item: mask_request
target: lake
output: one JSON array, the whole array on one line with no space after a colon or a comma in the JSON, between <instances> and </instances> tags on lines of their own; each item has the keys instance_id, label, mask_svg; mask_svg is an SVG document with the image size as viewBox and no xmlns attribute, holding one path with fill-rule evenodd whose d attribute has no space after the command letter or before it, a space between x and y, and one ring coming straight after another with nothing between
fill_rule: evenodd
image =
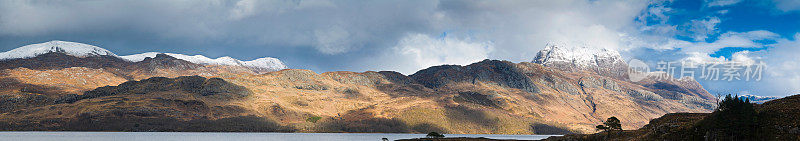
<instances>
[{"instance_id":1,"label":"lake","mask_svg":"<svg viewBox=\"0 0 800 141\"><path fill-rule=\"evenodd\" d=\"M215 141L224 140L267 141L362 141L379 141L383 138L387 138L390 140L416 138L424 137L426 134L405 134L383 133L245 133L223 132L39 132L0 132L0 140L5 141L102 141L150 141L154 140L161 141ZM485 137L495 139L515 139L532 140L543 139L554 135L509 135L487 134L445 134L446 137Z\"/></svg>"}]
</instances>

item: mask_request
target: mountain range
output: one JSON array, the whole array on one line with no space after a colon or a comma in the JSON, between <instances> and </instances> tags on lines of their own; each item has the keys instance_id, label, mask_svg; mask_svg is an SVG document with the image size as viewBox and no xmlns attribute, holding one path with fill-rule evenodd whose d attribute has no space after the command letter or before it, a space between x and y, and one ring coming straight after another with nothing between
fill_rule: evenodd
<instances>
[{"instance_id":1,"label":"mountain range","mask_svg":"<svg viewBox=\"0 0 800 141\"><path fill-rule=\"evenodd\" d=\"M262 73L280 70L288 68L281 61L275 58L267 57L257 59L249 61L242 61L226 56L214 59L209 58L202 55L192 55L194 56L171 53L150 52L123 56L119 56L105 49L96 46L80 43L54 40L48 42L23 46L6 52L0 53L0 60L30 59L35 58L41 55L52 53L57 53L80 58L101 57L118 58L130 62L139 62L143 61L147 58L154 58L158 54L163 54L186 61L197 64L206 65L214 65L235 66L247 68L257 73Z\"/></svg>"},{"instance_id":2,"label":"mountain range","mask_svg":"<svg viewBox=\"0 0 800 141\"><path fill-rule=\"evenodd\" d=\"M649 120L673 112L709 112L714 108L716 99L692 79L673 79L663 80L651 78L633 82L626 79L628 67L617 51L556 44L549 45L529 62L516 63L497 60L485 60L468 65L445 65L429 67L410 75L389 71L348 72L344 71L317 73L309 70L289 69L278 59L266 57L249 61L242 61L228 57L213 59L199 55L190 56L181 54L152 52L121 56L96 46L64 41L53 41L21 47L0 54L0 130L67 130L90 131L254 131L301 132L374 132L425 133L433 131L445 133L494 134L555 134L595 132L594 126L613 116L620 118L625 129L642 128Z\"/></svg>"},{"instance_id":3,"label":"mountain range","mask_svg":"<svg viewBox=\"0 0 800 141\"><path fill-rule=\"evenodd\" d=\"M743 94L745 95L739 95L739 98L746 99L750 101L751 102L760 104L765 102L777 99L781 98L780 97L770 96L762 96L747 94Z\"/></svg>"}]
</instances>

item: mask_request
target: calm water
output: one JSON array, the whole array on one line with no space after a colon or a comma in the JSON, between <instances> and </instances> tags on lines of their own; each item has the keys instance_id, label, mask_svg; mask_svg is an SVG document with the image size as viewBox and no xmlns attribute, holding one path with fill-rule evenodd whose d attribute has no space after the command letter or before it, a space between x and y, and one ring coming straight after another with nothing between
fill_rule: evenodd
<instances>
[{"instance_id":1,"label":"calm water","mask_svg":"<svg viewBox=\"0 0 800 141\"><path fill-rule=\"evenodd\" d=\"M229 133L207 132L0 132L0 140L5 141L150 141L154 140L159 141L207 141L234 140L257 141L354 141L380 141L382 137L391 140L417 138L424 137L426 134L399 134L377 133ZM551 135L494 135L472 134L444 134L448 137L484 137L496 139L521 139L530 140L541 139L549 137Z\"/></svg>"}]
</instances>

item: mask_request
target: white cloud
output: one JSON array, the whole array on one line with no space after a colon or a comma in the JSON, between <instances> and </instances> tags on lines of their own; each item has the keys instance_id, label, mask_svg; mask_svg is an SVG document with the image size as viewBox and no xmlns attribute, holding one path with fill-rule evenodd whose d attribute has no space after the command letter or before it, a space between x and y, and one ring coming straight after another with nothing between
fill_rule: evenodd
<instances>
[{"instance_id":1,"label":"white cloud","mask_svg":"<svg viewBox=\"0 0 800 141\"><path fill-rule=\"evenodd\" d=\"M800 33L794 35L794 39L787 39L778 41L773 47L767 50L767 54L764 56L768 67L766 75L768 77L762 85L760 85L765 93L771 93L775 95L781 95L800 94L800 64L800 55L796 54L800 52Z\"/></svg>"},{"instance_id":2,"label":"white cloud","mask_svg":"<svg viewBox=\"0 0 800 141\"><path fill-rule=\"evenodd\" d=\"M657 21L659 25L660 24L666 24L666 23L669 19L668 13L669 14L675 10L671 8L666 6L667 2L656 2L658 3L654 3L648 8L647 8L646 12L639 16L640 19L643 24L647 25L647 20Z\"/></svg>"},{"instance_id":3,"label":"white cloud","mask_svg":"<svg viewBox=\"0 0 800 141\"><path fill-rule=\"evenodd\" d=\"M691 20L688 25L689 26L688 31L689 31L691 35L690 36L696 41L705 41L710 35L714 35L718 32L717 27L717 25L721 23L720 19L717 17L706 17L708 18Z\"/></svg>"},{"instance_id":4,"label":"white cloud","mask_svg":"<svg viewBox=\"0 0 800 141\"><path fill-rule=\"evenodd\" d=\"M733 54L730 60L731 61L742 64L743 65L755 65L759 60L760 62L761 58L757 56L751 56L752 53L749 51L741 51Z\"/></svg>"},{"instance_id":5,"label":"white cloud","mask_svg":"<svg viewBox=\"0 0 800 141\"><path fill-rule=\"evenodd\" d=\"M709 54L719 50L719 49L727 47L743 47L747 48L758 47L762 47L765 45L755 41L766 40L776 40L780 38L778 34L771 32L763 30L755 30L757 31L741 32L727 32L722 34L717 37L718 39L711 43L705 42L700 42L680 45L679 48L682 48L684 52L696 52Z\"/></svg>"},{"instance_id":6,"label":"white cloud","mask_svg":"<svg viewBox=\"0 0 800 141\"><path fill-rule=\"evenodd\" d=\"M701 64L720 63L725 62L727 59L724 57L711 57L709 54L696 52L688 52L690 53L685 53L689 55L689 56L681 60L684 61L691 62L694 64Z\"/></svg>"},{"instance_id":7,"label":"white cloud","mask_svg":"<svg viewBox=\"0 0 800 141\"><path fill-rule=\"evenodd\" d=\"M715 57L711 57L708 53L692 52L686 53L688 56L680 61L692 62L690 63L694 64L712 64L716 63L721 64L736 63L739 65L744 65L746 66L755 64L762 59L758 56L750 55L753 54L749 51L742 51L731 54L731 58L727 58L723 56Z\"/></svg>"},{"instance_id":8,"label":"white cloud","mask_svg":"<svg viewBox=\"0 0 800 141\"><path fill-rule=\"evenodd\" d=\"M777 9L782 11L784 12L788 12L800 10L800 1L796 0L772 0L773 3Z\"/></svg>"},{"instance_id":9,"label":"white cloud","mask_svg":"<svg viewBox=\"0 0 800 141\"><path fill-rule=\"evenodd\" d=\"M706 0L706 6L709 7L720 7L732 5L742 2L742 0Z\"/></svg>"},{"instance_id":10,"label":"white cloud","mask_svg":"<svg viewBox=\"0 0 800 141\"><path fill-rule=\"evenodd\" d=\"M397 45L393 49L395 52L396 58L391 58L388 60L403 61L409 61L404 65L394 67L402 73L410 74L422 69L433 66L446 64L465 65L480 61L488 58L488 54L492 52L494 48L494 44L492 42L482 41L474 41L468 38L464 39L460 39L452 36L447 36L438 38L434 38L424 34L411 34L401 39Z\"/></svg>"},{"instance_id":11,"label":"white cloud","mask_svg":"<svg viewBox=\"0 0 800 141\"><path fill-rule=\"evenodd\" d=\"M769 47L765 50L755 51L741 51L733 53L730 58L721 57L710 57L709 53L701 52L685 52L688 56L682 60L689 61L696 63L709 63L713 62L724 63L735 62L754 67L762 62L766 65L761 75L762 79L759 81L752 80L748 81L744 80L729 81L718 81L698 79L708 89L714 91L731 91L731 92L743 90L753 92L757 95L783 96L787 95L800 94L800 66L796 65L800 63L800 55L796 55L800 50L800 33L796 34L793 39L778 38L774 33L762 31L755 31L748 33L736 33L741 41L732 41L728 43L740 43L743 45L749 45L759 47ZM757 39L771 38L777 42L764 45L748 42L746 38Z\"/></svg>"}]
</instances>

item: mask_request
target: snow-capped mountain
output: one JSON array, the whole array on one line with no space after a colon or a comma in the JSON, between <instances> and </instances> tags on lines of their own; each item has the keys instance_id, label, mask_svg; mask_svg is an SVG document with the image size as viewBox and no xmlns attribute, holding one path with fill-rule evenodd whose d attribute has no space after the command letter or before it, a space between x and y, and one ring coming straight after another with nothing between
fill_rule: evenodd
<instances>
[{"instance_id":1,"label":"snow-capped mountain","mask_svg":"<svg viewBox=\"0 0 800 141\"><path fill-rule=\"evenodd\" d=\"M616 77L624 75L627 71L628 66L617 51L610 49L595 47L585 44L581 44L575 43L571 44L563 43L548 43L544 49L538 52L532 62L546 66L555 68L566 71L588 70L597 72L601 74L609 74Z\"/></svg>"},{"instance_id":2,"label":"snow-capped mountain","mask_svg":"<svg viewBox=\"0 0 800 141\"><path fill-rule=\"evenodd\" d=\"M96 46L80 43L54 40L48 42L28 45L5 52L0 53L0 60L32 58L41 55L49 53L63 53L67 55L84 58L84 57L99 56L109 56L118 58L132 62L137 62L142 61L148 57L153 58L158 54L162 54L157 52L150 52L138 54L122 56L119 56L105 49ZM221 65L247 67L257 73L274 71L289 68L278 59L269 57L260 58L249 61L243 61L226 56L214 59L209 58L202 55L195 55L191 56L187 55L172 53L163 53L176 58L197 64L210 65Z\"/></svg>"},{"instance_id":3,"label":"snow-capped mountain","mask_svg":"<svg viewBox=\"0 0 800 141\"><path fill-rule=\"evenodd\" d=\"M282 63L279 59L269 57L259 58L254 60L248 61L243 61L226 56L213 59L207 57L202 55L193 55L191 56L182 54L170 53L162 53L182 60L183 60L198 64L211 65L220 65L237 66L241 66L253 69L256 69L257 72L270 71L275 71L284 69L289 68ZM163 54L158 52L149 52L145 53L123 56L118 56L121 58L132 62L136 62L141 61L148 57L152 58L159 54Z\"/></svg>"},{"instance_id":4,"label":"snow-capped mountain","mask_svg":"<svg viewBox=\"0 0 800 141\"><path fill-rule=\"evenodd\" d=\"M548 43L544 49L538 52L533 62L545 65L563 63L572 65L579 68L585 68L600 67L620 63L624 63L623 59L617 51L609 49L592 47L588 45L583 45L571 46L565 43Z\"/></svg>"},{"instance_id":5,"label":"snow-capped mountain","mask_svg":"<svg viewBox=\"0 0 800 141\"><path fill-rule=\"evenodd\" d=\"M31 58L40 55L53 52L57 52L62 53L73 56L79 57L100 56L104 55L111 56L116 56L115 54L105 49L95 46L81 43L62 41L55 40L48 42L28 45L21 47L5 52L0 53L0 60L16 59L23 58Z\"/></svg>"},{"instance_id":6,"label":"snow-capped mountain","mask_svg":"<svg viewBox=\"0 0 800 141\"><path fill-rule=\"evenodd\" d=\"M753 103L763 103L771 100L778 99L781 97L769 96L762 96L747 94L743 94L745 95L739 95L739 98L744 99L748 99Z\"/></svg>"}]
</instances>

